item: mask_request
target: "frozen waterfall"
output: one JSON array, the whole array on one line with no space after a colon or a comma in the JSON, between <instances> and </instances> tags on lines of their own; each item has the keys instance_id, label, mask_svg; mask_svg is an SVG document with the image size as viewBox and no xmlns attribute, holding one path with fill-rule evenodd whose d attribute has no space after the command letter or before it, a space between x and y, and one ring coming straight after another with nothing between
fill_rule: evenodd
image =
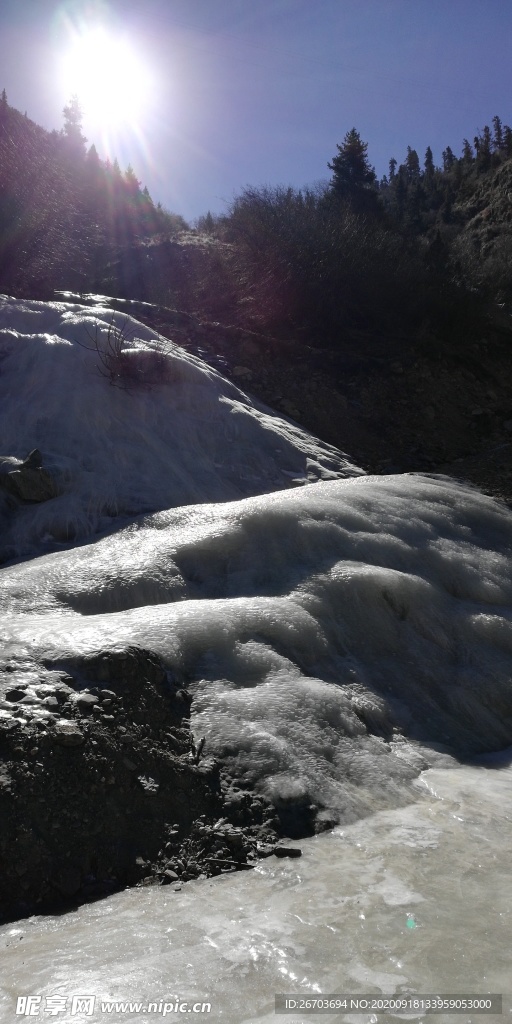
<instances>
[{"instance_id":1,"label":"frozen waterfall","mask_svg":"<svg viewBox=\"0 0 512 1024\"><path fill-rule=\"evenodd\" d=\"M484 760L512 744L512 513L471 486L424 473L370 478L344 455L252 399L201 362L129 317L122 364L105 376L97 349L127 320L101 304L19 302L5 297L0 301L0 520L2 528L0 583L0 727L31 722L44 732L54 712L42 695L58 661L138 646L157 655L192 696L191 727L205 754L223 763L226 784L257 792L273 803L293 836L337 822L334 832L304 841L301 861L265 860L251 873L190 883L178 890L133 890L58 918L34 918L1 928L4 1020L15 1020L16 999L30 995L70 1011L73 994L95 995L95 1011L75 1010L69 1020L152 1021L164 1012L146 1008L175 997L212 1001L211 1019L237 1024L274 1020L274 993L505 992L512 936L509 870L511 773L507 760ZM38 503L15 500L1 483L35 448L55 484L55 497ZM103 1015L101 999L142 1004ZM26 703L2 699L18 683L26 685ZM340 1013L326 1019L363 1021L393 1019Z\"/></svg>"}]
</instances>

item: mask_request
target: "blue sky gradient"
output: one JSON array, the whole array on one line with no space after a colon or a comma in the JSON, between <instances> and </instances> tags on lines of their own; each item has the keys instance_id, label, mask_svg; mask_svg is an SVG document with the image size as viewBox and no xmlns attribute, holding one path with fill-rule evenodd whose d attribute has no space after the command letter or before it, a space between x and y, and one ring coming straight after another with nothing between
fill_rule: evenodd
<instances>
[{"instance_id":1,"label":"blue sky gradient","mask_svg":"<svg viewBox=\"0 0 512 1024\"><path fill-rule=\"evenodd\" d=\"M347 130L355 126L369 146L369 157L380 178L393 155L401 163L410 144L422 157L430 144L437 164L447 144L459 155L465 135L469 139L498 113L506 123L512 123L512 5L506 0L257 0L109 0L3 0L0 13L0 89L5 86L9 102L48 129L62 128L62 107L71 97L64 95L55 69L64 43L63 18L101 18L112 30L127 33L151 67L156 83L154 99L142 124L110 141L111 156L117 156L123 168L130 162L154 198L191 221L205 211L223 212L245 184L309 184L329 178L328 164ZM104 158L108 149L91 123L84 122L84 132Z\"/></svg>"}]
</instances>

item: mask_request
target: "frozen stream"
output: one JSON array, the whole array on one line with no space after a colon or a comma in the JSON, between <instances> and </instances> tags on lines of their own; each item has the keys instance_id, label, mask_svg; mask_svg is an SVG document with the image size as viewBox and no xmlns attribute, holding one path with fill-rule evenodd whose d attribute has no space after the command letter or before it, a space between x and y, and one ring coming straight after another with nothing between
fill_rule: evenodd
<instances>
[{"instance_id":1,"label":"frozen stream","mask_svg":"<svg viewBox=\"0 0 512 1024\"><path fill-rule=\"evenodd\" d=\"M186 884L178 892L169 887L128 891L60 917L35 918L0 928L4 985L1 1001L2 1022L26 1019L14 1013L19 995L41 996L39 1019L78 1022L112 1020L125 1024L183 1018L183 1013L162 1009L166 1001L210 1002L211 1013L186 1016L235 1024L254 1022L320 1020L382 1021L399 1018L342 1013L314 1016L274 1014L275 992L303 994L503 993L503 1015L511 1014L510 973L512 942L511 818L512 767L467 767L424 772L418 785L426 795L407 807L381 813L301 844L302 859L262 861L255 871ZM74 994L95 996L94 1013L70 1012ZM107 1000L157 1006L156 1011L125 1007L107 1013L100 1005ZM44 1012L46 997L62 996L68 1009L51 1017ZM466 1015L436 1015L435 1021L499 1020L498 1015ZM425 1019L420 1012L408 1019Z\"/></svg>"},{"instance_id":2,"label":"frozen stream","mask_svg":"<svg viewBox=\"0 0 512 1024\"><path fill-rule=\"evenodd\" d=\"M274 994L503 994L504 1015L510 1014L512 948L511 863L512 768L506 758L464 768L458 762L512 743L512 517L507 507L457 481L424 473L371 478L348 457L258 403L199 360L105 305L23 302L0 296L0 560L0 722L8 734L50 738L72 729L76 758L90 756L87 714L78 708L76 678L61 706L55 666L137 647L163 660L167 677L192 695L191 727L204 755L220 759L238 785L264 795L277 808L305 808L341 823L332 833L301 842L302 858L262 860L254 871L160 888L133 890L60 916L33 918L0 927L0 1020L136 1023L187 1016L235 1024L276 1020ZM24 869L17 832L1 881L17 888ZM92 836L105 793L101 788L87 828L72 798L79 838ZM124 339L106 377L97 369L110 337ZM67 852L53 832L43 851L51 869ZM114 714L103 715L105 742L120 743ZM384 1022L388 1018L342 1012L322 1019ZM34 810L27 842L31 855L40 820ZM489 1019L466 1013L436 1017L450 1022ZM134 772L145 750L137 739L130 754ZM282 1018L292 1024L318 1018L292 1013ZM197 1002L211 1003L211 1013L197 1014L190 1009ZM81 882L92 866L77 864Z\"/></svg>"}]
</instances>

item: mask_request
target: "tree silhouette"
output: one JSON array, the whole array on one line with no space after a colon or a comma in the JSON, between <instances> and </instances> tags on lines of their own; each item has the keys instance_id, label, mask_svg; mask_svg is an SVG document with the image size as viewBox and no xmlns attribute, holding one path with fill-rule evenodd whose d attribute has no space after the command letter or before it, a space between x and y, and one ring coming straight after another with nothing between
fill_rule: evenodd
<instances>
[{"instance_id":1,"label":"tree silhouette","mask_svg":"<svg viewBox=\"0 0 512 1024\"><path fill-rule=\"evenodd\" d=\"M446 173L451 170L454 164L456 159L450 146L447 146L442 154L443 164L443 169Z\"/></svg>"},{"instance_id":2,"label":"tree silhouette","mask_svg":"<svg viewBox=\"0 0 512 1024\"><path fill-rule=\"evenodd\" d=\"M79 104L78 97L74 95L67 106L63 108L64 123L63 134L68 151L74 156L85 156L86 139L82 132L82 123L83 115Z\"/></svg>"},{"instance_id":3,"label":"tree silhouette","mask_svg":"<svg viewBox=\"0 0 512 1024\"><path fill-rule=\"evenodd\" d=\"M367 143L363 143L357 129L353 128L345 134L342 145L337 145L338 152L327 166L334 172L330 184L331 194L336 198L347 201L356 212L370 212L378 210L378 198L376 190L376 175L367 158Z\"/></svg>"},{"instance_id":4,"label":"tree silhouette","mask_svg":"<svg viewBox=\"0 0 512 1024\"><path fill-rule=\"evenodd\" d=\"M409 181L411 182L419 178L420 170L420 165L417 151L408 146L407 148L406 167Z\"/></svg>"},{"instance_id":5,"label":"tree silhouette","mask_svg":"<svg viewBox=\"0 0 512 1024\"><path fill-rule=\"evenodd\" d=\"M494 130L494 135L493 142L495 151L500 151L503 146L503 126L501 120L497 114L492 119Z\"/></svg>"},{"instance_id":6,"label":"tree silhouette","mask_svg":"<svg viewBox=\"0 0 512 1024\"><path fill-rule=\"evenodd\" d=\"M434 167L433 154L430 146L428 146L425 155L424 164L424 168L425 178L430 181L434 175Z\"/></svg>"},{"instance_id":7,"label":"tree silhouette","mask_svg":"<svg viewBox=\"0 0 512 1024\"><path fill-rule=\"evenodd\" d=\"M473 162L474 155L473 153L473 149L469 141L465 138L463 142L462 160L466 166L470 166Z\"/></svg>"}]
</instances>

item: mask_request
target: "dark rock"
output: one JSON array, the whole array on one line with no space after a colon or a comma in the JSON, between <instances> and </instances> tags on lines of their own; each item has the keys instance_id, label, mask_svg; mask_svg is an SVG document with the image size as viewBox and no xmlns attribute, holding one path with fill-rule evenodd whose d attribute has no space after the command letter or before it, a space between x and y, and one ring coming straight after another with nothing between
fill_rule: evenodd
<instances>
[{"instance_id":1,"label":"dark rock","mask_svg":"<svg viewBox=\"0 0 512 1024\"><path fill-rule=\"evenodd\" d=\"M26 695L26 690L16 689L7 691L4 695L6 700L15 703L21 701Z\"/></svg>"},{"instance_id":2,"label":"dark rock","mask_svg":"<svg viewBox=\"0 0 512 1024\"><path fill-rule=\"evenodd\" d=\"M81 746L84 742L84 736L80 729L72 722L61 721L55 724L54 732L54 736L57 743L66 747L76 747Z\"/></svg>"},{"instance_id":3,"label":"dark rock","mask_svg":"<svg viewBox=\"0 0 512 1024\"><path fill-rule=\"evenodd\" d=\"M59 494L60 490L55 480L48 471L42 468L42 456L38 449L34 449L24 461L8 458L1 459L0 468L0 485L8 494L22 502L42 502L53 498Z\"/></svg>"},{"instance_id":4,"label":"dark rock","mask_svg":"<svg viewBox=\"0 0 512 1024\"><path fill-rule=\"evenodd\" d=\"M232 846L236 848L243 848L246 844L246 839L243 832L240 828L224 828L222 831L223 837L229 846Z\"/></svg>"},{"instance_id":5,"label":"dark rock","mask_svg":"<svg viewBox=\"0 0 512 1024\"><path fill-rule=\"evenodd\" d=\"M41 468L43 462L41 452L37 449L33 449L29 454L24 461L23 467L33 469L37 469Z\"/></svg>"},{"instance_id":6,"label":"dark rock","mask_svg":"<svg viewBox=\"0 0 512 1024\"><path fill-rule=\"evenodd\" d=\"M81 886L81 872L77 867L71 866L65 866L56 875L53 880L53 884L63 896L68 897L74 896L79 890Z\"/></svg>"},{"instance_id":7,"label":"dark rock","mask_svg":"<svg viewBox=\"0 0 512 1024\"><path fill-rule=\"evenodd\" d=\"M76 701L77 706L81 710L91 710L93 706L99 704L99 698L90 693L82 693L77 696Z\"/></svg>"},{"instance_id":8,"label":"dark rock","mask_svg":"<svg viewBox=\"0 0 512 1024\"><path fill-rule=\"evenodd\" d=\"M171 869L165 869L163 873L163 884L169 884L173 882L179 881L179 876L176 872Z\"/></svg>"},{"instance_id":9,"label":"dark rock","mask_svg":"<svg viewBox=\"0 0 512 1024\"><path fill-rule=\"evenodd\" d=\"M257 842L257 855L260 859L264 859L273 855L276 849L275 844L271 843L267 843Z\"/></svg>"},{"instance_id":10,"label":"dark rock","mask_svg":"<svg viewBox=\"0 0 512 1024\"><path fill-rule=\"evenodd\" d=\"M0 875L0 918L6 919L67 906L146 880L176 886L177 881L239 870L254 862L262 829L253 825L249 812L253 800L244 793L233 804L233 812L247 814L247 825L241 828L224 805L219 767L214 761L196 766L189 724L189 701L174 700L175 687L161 659L139 648L79 658L64 664L46 664L52 679L69 680L73 688L61 683L68 700L57 708L61 717L45 720L46 735L18 723L10 730L0 718L3 753L10 777L0 789L1 840L4 844L3 869ZM125 723L101 714L102 679L108 680L109 692L104 696L115 703L122 694ZM89 708L100 713L75 720L77 714ZM37 766L29 756L37 734ZM27 695L23 686L11 688L21 699ZM262 804L257 803L258 815L262 819ZM62 693L55 687L57 701ZM15 864L23 870L18 876Z\"/></svg>"},{"instance_id":11,"label":"dark rock","mask_svg":"<svg viewBox=\"0 0 512 1024\"><path fill-rule=\"evenodd\" d=\"M0 732L11 732L17 730L19 726L19 722L11 717L3 717L3 714L0 718Z\"/></svg>"}]
</instances>

